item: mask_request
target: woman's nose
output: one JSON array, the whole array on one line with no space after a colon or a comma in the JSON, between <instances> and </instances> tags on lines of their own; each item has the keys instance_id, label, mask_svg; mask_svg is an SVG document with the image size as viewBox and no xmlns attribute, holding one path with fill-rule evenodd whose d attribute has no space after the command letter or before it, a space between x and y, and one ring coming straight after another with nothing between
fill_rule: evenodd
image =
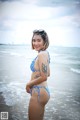
<instances>
[{"instance_id":1,"label":"woman's nose","mask_svg":"<svg viewBox=\"0 0 80 120\"><path fill-rule=\"evenodd\" d=\"M36 45L39 43L36 41L35 44Z\"/></svg>"}]
</instances>

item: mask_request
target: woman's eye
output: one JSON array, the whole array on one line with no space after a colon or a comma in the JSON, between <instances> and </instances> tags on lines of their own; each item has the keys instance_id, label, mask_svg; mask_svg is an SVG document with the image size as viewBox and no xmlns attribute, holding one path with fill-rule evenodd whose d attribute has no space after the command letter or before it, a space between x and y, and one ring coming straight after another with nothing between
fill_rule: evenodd
<instances>
[{"instance_id":1,"label":"woman's eye","mask_svg":"<svg viewBox=\"0 0 80 120\"><path fill-rule=\"evenodd\" d=\"M40 38L39 40L38 38L38 42L41 42Z\"/></svg>"},{"instance_id":2,"label":"woman's eye","mask_svg":"<svg viewBox=\"0 0 80 120\"><path fill-rule=\"evenodd\" d=\"M31 41L35 42L37 40L34 39Z\"/></svg>"},{"instance_id":3,"label":"woman's eye","mask_svg":"<svg viewBox=\"0 0 80 120\"><path fill-rule=\"evenodd\" d=\"M41 42L41 40L40 39L36 40L34 39L31 41L36 42Z\"/></svg>"}]
</instances>

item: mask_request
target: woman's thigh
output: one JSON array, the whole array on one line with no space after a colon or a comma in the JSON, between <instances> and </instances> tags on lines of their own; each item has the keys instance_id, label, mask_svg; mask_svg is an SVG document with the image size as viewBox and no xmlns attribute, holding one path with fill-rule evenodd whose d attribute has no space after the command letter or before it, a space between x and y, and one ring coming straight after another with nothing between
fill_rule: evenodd
<instances>
[{"instance_id":1,"label":"woman's thigh","mask_svg":"<svg viewBox=\"0 0 80 120\"><path fill-rule=\"evenodd\" d=\"M39 100L38 100L41 105L44 106L46 105L50 98L50 96L48 92L45 88L40 88L40 93Z\"/></svg>"},{"instance_id":2,"label":"woman's thigh","mask_svg":"<svg viewBox=\"0 0 80 120\"><path fill-rule=\"evenodd\" d=\"M33 95L32 95L30 99L29 106L29 120L43 120L44 112L44 106L41 106L39 102L37 97L39 96L35 95L37 96Z\"/></svg>"},{"instance_id":3,"label":"woman's thigh","mask_svg":"<svg viewBox=\"0 0 80 120\"><path fill-rule=\"evenodd\" d=\"M50 97L48 93L44 88L40 88L40 95L37 90L33 89L32 91L32 95L30 99L29 106L29 120L43 120L44 112L45 105L46 105Z\"/></svg>"}]
</instances>

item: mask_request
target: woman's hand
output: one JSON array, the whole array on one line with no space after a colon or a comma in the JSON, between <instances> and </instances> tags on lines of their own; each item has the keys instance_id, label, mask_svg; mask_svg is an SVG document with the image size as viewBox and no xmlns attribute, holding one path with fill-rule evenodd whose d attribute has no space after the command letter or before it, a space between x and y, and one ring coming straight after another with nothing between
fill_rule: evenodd
<instances>
[{"instance_id":1,"label":"woman's hand","mask_svg":"<svg viewBox=\"0 0 80 120\"><path fill-rule=\"evenodd\" d=\"M29 83L27 83L26 88L26 92L29 93L30 93L31 89L30 91L30 87Z\"/></svg>"}]
</instances>

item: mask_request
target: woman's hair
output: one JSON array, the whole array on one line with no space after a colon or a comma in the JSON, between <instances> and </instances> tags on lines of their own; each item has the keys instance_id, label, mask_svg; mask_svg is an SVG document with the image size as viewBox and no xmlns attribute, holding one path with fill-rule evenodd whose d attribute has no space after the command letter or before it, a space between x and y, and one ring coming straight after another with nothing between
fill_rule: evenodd
<instances>
[{"instance_id":1,"label":"woman's hair","mask_svg":"<svg viewBox=\"0 0 80 120\"><path fill-rule=\"evenodd\" d=\"M33 33L32 40L31 41L32 49L34 49L33 44L33 39L34 35L40 35L44 42L44 50L46 50L48 48L49 44L49 39L47 33L43 30L39 29L41 30L34 30Z\"/></svg>"}]
</instances>

